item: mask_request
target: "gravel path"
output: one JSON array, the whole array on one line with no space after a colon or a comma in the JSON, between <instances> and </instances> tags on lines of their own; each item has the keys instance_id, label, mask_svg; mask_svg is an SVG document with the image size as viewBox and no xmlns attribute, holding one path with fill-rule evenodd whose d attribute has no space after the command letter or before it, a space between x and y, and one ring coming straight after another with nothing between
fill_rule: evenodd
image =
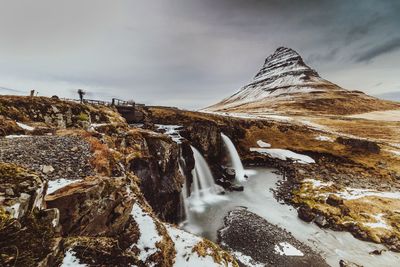
<instances>
[{"instance_id":1,"label":"gravel path","mask_svg":"<svg viewBox=\"0 0 400 267\"><path fill-rule=\"evenodd\" d=\"M89 175L95 174L89 163L91 155L89 144L78 137L62 136L28 136L26 137L0 138L0 161L4 162L15 163L43 174L43 176L49 180L54 180L62 178L70 180L81 179Z\"/></svg>"},{"instance_id":2,"label":"gravel path","mask_svg":"<svg viewBox=\"0 0 400 267\"><path fill-rule=\"evenodd\" d=\"M235 255L240 262L240 266L256 267L265 266L294 266L298 267L307 266L328 266L322 258L308 247L296 239L289 233L275 225L274 225L257 215L248 211L244 208L239 208L230 212L225 218L224 228L220 229L218 233L219 242L223 248Z\"/></svg>"}]
</instances>

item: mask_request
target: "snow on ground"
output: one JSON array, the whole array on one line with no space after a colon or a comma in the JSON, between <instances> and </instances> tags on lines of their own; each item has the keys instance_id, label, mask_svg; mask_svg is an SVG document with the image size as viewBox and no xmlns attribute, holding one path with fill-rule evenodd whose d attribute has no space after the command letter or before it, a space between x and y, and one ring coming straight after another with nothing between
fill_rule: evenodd
<instances>
[{"instance_id":1,"label":"snow on ground","mask_svg":"<svg viewBox=\"0 0 400 267\"><path fill-rule=\"evenodd\" d=\"M25 124L18 122L15 123L21 128L25 130L32 131L35 129L35 128Z\"/></svg>"},{"instance_id":2,"label":"snow on ground","mask_svg":"<svg viewBox=\"0 0 400 267\"><path fill-rule=\"evenodd\" d=\"M328 187L333 185L333 182L323 182L319 180L311 179L304 179L303 182L307 182L312 184L314 188L323 187Z\"/></svg>"},{"instance_id":3,"label":"snow on ground","mask_svg":"<svg viewBox=\"0 0 400 267\"><path fill-rule=\"evenodd\" d=\"M326 197L330 194L333 194L347 200L353 200L358 199L364 197L372 196L379 197L396 199L400 199L400 192L378 191L370 189L352 188L348 187L341 191L336 192L332 193L325 193L320 195L325 195ZM333 185L333 183L331 182L323 182L318 180L310 179L304 179L303 182L312 184L314 188L318 188L329 187Z\"/></svg>"},{"instance_id":4,"label":"snow on ground","mask_svg":"<svg viewBox=\"0 0 400 267\"><path fill-rule=\"evenodd\" d=\"M265 142L261 140L258 140L257 143L258 146L262 148L267 148L271 147L271 144Z\"/></svg>"},{"instance_id":5,"label":"snow on ground","mask_svg":"<svg viewBox=\"0 0 400 267\"><path fill-rule=\"evenodd\" d=\"M392 153L397 156L400 156L400 151L392 150L387 150L387 151Z\"/></svg>"},{"instance_id":6,"label":"snow on ground","mask_svg":"<svg viewBox=\"0 0 400 267\"><path fill-rule=\"evenodd\" d=\"M79 263L79 261L76 257L74 252L70 250L69 249L66 253L61 265L61 267L83 267L87 266L87 265Z\"/></svg>"},{"instance_id":7,"label":"snow on ground","mask_svg":"<svg viewBox=\"0 0 400 267\"><path fill-rule=\"evenodd\" d=\"M292 151L284 149L277 149L257 148L250 148L250 151L258 152L258 153L267 155L273 158L277 158L283 160L291 159L299 163L305 164L314 163L316 162L310 157L306 155L296 153Z\"/></svg>"},{"instance_id":8,"label":"snow on ground","mask_svg":"<svg viewBox=\"0 0 400 267\"><path fill-rule=\"evenodd\" d=\"M4 137L8 139L17 138L21 138L32 137L28 135L8 135Z\"/></svg>"},{"instance_id":9,"label":"snow on ground","mask_svg":"<svg viewBox=\"0 0 400 267\"><path fill-rule=\"evenodd\" d=\"M315 140L322 141L330 142L334 142L334 141L331 137L320 135L316 137L315 136Z\"/></svg>"},{"instance_id":10,"label":"snow on ground","mask_svg":"<svg viewBox=\"0 0 400 267\"><path fill-rule=\"evenodd\" d=\"M182 230L176 228L166 224L165 225L169 235L175 244L176 254L175 262L174 267L189 267L222 266L232 266L231 262L226 265L226 262L216 263L211 255L207 255L204 257L200 256L196 251L193 251L193 249L198 243L202 241L201 238ZM210 248L207 252L211 254Z\"/></svg>"},{"instance_id":11,"label":"snow on ground","mask_svg":"<svg viewBox=\"0 0 400 267\"><path fill-rule=\"evenodd\" d=\"M304 254L299 250L289 243L287 242L280 242L279 244L275 245L274 249L276 254L288 256L304 256Z\"/></svg>"},{"instance_id":12,"label":"snow on ground","mask_svg":"<svg viewBox=\"0 0 400 267\"><path fill-rule=\"evenodd\" d=\"M360 114L350 115L347 117L364 119L370 120L385 121L400 121L400 109L396 110L377 111L365 113Z\"/></svg>"},{"instance_id":13,"label":"snow on ground","mask_svg":"<svg viewBox=\"0 0 400 267\"><path fill-rule=\"evenodd\" d=\"M149 215L135 202L132 209L131 214L138 225L139 229L140 235L139 239L136 245L140 250L140 252L138 256L141 261L145 262L150 256L158 251L156 243L162 240L162 239L158 232L155 224L153 218Z\"/></svg>"},{"instance_id":14,"label":"snow on ground","mask_svg":"<svg viewBox=\"0 0 400 267\"><path fill-rule=\"evenodd\" d=\"M390 229L392 228L388 225L387 224L383 218L382 218L384 214L380 213L381 214L373 215L373 216L376 221L377 222L364 223L364 225L373 228L379 228Z\"/></svg>"},{"instance_id":15,"label":"snow on ground","mask_svg":"<svg viewBox=\"0 0 400 267\"><path fill-rule=\"evenodd\" d=\"M72 183L80 181L81 180L72 180L68 179L60 178L61 179L53 180L48 181L48 185L47 194L50 194L61 188L62 188Z\"/></svg>"},{"instance_id":16,"label":"snow on ground","mask_svg":"<svg viewBox=\"0 0 400 267\"><path fill-rule=\"evenodd\" d=\"M238 251L234 251L230 253L238 260L242 263L249 267L264 267L265 265L254 260L253 258Z\"/></svg>"}]
</instances>

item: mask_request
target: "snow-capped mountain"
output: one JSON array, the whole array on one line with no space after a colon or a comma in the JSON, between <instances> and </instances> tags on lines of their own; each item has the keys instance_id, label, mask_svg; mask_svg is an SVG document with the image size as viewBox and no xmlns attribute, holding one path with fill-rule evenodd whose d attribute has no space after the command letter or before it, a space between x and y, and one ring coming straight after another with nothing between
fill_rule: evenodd
<instances>
[{"instance_id":1,"label":"snow-capped mountain","mask_svg":"<svg viewBox=\"0 0 400 267\"><path fill-rule=\"evenodd\" d=\"M266 58L265 63L250 83L246 85L235 94L210 107L205 109L209 111L240 112L263 112L273 110L296 112L306 109L307 110L324 113L337 113L342 114L351 113L357 113L359 108L362 112L372 110L376 110L381 108L373 108L370 104L377 101L381 104L384 110L388 103L366 95L359 91L352 91L344 89L320 77L316 71L305 64L302 58L297 52L290 48L280 47L273 54ZM360 99L362 103L356 104ZM351 105L347 106L351 101ZM337 112L333 109L337 108Z\"/></svg>"}]
</instances>

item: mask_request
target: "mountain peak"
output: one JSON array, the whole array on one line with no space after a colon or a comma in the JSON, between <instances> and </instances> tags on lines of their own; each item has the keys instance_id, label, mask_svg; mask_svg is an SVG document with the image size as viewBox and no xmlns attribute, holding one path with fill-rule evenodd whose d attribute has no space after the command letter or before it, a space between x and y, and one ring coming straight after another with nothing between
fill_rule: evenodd
<instances>
[{"instance_id":1,"label":"mountain peak","mask_svg":"<svg viewBox=\"0 0 400 267\"><path fill-rule=\"evenodd\" d=\"M279 47L275 52L266 58L263 66L253 79L259 81L260 79L273 77L278 76L287 75L285 74L299 75L303 74L307 76L312 76L319 77L318 73L305 64L301 56L294 50L290 48L283 47Z\"/></svg>"}]
</instances>

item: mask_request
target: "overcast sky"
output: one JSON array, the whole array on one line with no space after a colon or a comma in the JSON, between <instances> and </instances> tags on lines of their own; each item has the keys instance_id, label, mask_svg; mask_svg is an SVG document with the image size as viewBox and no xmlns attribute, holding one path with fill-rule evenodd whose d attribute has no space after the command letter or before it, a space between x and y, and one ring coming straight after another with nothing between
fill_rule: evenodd
<instances>
[{"instance_id":1,"label":"overcast sky","mask_svg":"<svg viewBox=\"0 0 400 267\"><path fill-rule=\"evenodd\" d=\"M0 93L25 92L35 88L41 95L75 96L76 88L83 88L91 93L90 97L108 99L114 96L154 105L166 105L192 109L207 106L237 91L254 76L267 56L280 46L292 47L302 55L306 63L318 71L321 76L345 88L361 90L370 94L377 94L400 90L400 0L329 1L317 0L291 1L273 0L260 1L254 0L111 0L70 0L66 1L48 0L0 0Z\"/></svg>"}]
</instances>

